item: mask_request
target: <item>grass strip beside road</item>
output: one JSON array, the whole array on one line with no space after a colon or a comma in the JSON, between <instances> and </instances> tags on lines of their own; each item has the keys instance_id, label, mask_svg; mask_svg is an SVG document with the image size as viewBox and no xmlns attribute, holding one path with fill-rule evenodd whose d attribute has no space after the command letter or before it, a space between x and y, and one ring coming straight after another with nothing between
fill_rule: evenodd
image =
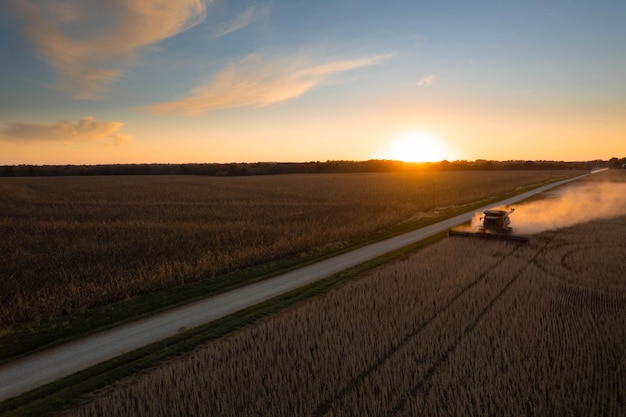
<instances>
[{"instance_id":1,"label":"grass strip beside road","mask_svg":"<svg viewBox=\"0 0 626 417\"><path fill-rule=\"evenodd\" d=\"M220 276L151 293L139 295L130 299L94 308L81 313L36 323L31 323L21 326L11 333L0 336L0 363L22 355L30 354L135 320L196 301L210 297L238 288L347 252L374 242L379 241L408 232L492 203L514 196L550 183L547 181L522 188L470 204L448 208L439 212L428 218L414 219L399 224L392 228L371 233L325 250L312 250L303 254L286 257L264 264ZM572 177L580 173L574 172Z\"/></svg>"},{"instance_id":2,"label":"grass strip beside road","mask_svg":"<svg viewBox=\"0 0 626 417\"><path fill-rule=\"evenodd\" d=\"M151 368L166 360L191 351L202 344L212 341L281 311L307 299L324 293L346 281L360 277L366 271L406 255L445 237L447 233L441 233L432 237L395 251L391 252L332 276L302 287L280 296L172 337L126 354L37 389L0 403L0 415L8 417L46 416L51 415L79 402L95 390L105 387L121 379Z\"/></svg>"}]
</instances>

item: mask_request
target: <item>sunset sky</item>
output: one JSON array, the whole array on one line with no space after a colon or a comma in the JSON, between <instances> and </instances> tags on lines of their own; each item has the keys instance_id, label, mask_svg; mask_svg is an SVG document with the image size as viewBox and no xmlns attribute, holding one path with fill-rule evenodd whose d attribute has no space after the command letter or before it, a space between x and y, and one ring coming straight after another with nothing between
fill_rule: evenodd
<instances>
[{"instance_id":1,"label":"sunset sky","mask_svg":"<svg viewBox=\"0 0 626 417\"><path fill-rule=\"evenodd\" d=\"M587 161L626 155L626 1L611 1L483 1L235 0L68 0L64 1L2 0L0 8L0 165L29 164L169 163L400 159L417 160L498 159Z\"/></svg>"}]
</instances>

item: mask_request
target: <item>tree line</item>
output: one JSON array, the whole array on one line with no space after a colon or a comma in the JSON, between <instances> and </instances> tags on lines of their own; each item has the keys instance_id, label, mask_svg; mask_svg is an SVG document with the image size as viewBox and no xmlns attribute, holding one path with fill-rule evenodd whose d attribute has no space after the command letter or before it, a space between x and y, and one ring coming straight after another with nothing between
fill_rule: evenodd
<instances>
[{"instance_id":1,"label":"tree line","mask_svg":"<svg viewBox=\"0 0 626 417\"><path fill-rule=\"evenodd\" d=\"M468 161L464 160L416 163L390 160L376 160L358 161L338 160L302 162L266 162L244 163L201 163L167 164L158 163L142 164L61 165L12 165L0 166L0 176L8 177L17 176L89 176L112 175L196 175L219 176L239 176L311 173L347 173L392 172L423 170L446 171L479 170L587 170L602 168L626 168L626 157L619 159L615 157L607 161L597 160L572 162L539 160L511 160L505 161L481 160Z\"/></svg>"}]
</instances>

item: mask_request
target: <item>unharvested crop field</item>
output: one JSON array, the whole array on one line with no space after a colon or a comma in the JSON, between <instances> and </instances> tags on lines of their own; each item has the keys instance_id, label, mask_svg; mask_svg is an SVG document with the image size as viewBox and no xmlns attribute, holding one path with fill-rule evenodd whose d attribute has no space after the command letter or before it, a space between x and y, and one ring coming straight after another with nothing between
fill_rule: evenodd
<instances>
[{"instance_id":1,"label":"unharvested crop field","mask_svg":"<svg viewBox=\"0 0 626 417\"><path fill-rule=\"evenodd\" d=\"M585 223L562 230L542 232L526 247L507 242L448 238L286 311L207 345L144 374L132 377L98 394L69 414L79 416L238 416L626 416L626 238L626 217Z\"/></svg>"},{"instance_id":2,"label":"unharvested crop field","mask_svg":"<svg viewBox=\"0 0 626 417\"><path fill-rule=\"evenodd\" d=\"M139 294L203 279L292 255L318 253L343 247L351 240L463 205L490 198L529 185L574 175L571 171L487 171L483 172L427 172L380 174L321 174L223 178L182 176L162 177L66 177L0 178L0 333L20 324L83 311L91 307L129 298Z\"/></svg>"}]
</instances>

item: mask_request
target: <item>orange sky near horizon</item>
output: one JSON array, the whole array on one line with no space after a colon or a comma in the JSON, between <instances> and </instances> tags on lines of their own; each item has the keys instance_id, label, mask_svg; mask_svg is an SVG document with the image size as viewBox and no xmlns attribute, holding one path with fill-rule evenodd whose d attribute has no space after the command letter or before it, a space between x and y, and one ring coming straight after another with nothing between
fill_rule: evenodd
<instances>
[{"instance_id":1,"label":"orange sky near horizon","mask_svg":"<svg viewBox=\"0 0 626 417\"><path fill-rule=\"evenodd\" d=\"M626 156L622 131L626 131L626 122L600 114L588 114L573 118L568 114L541 114L532 110L510 114L504 110L489 112L456 110L456 115L442 109L438 113L431 110L427 123L412 120L411 114L414 108L379 110L365 108L362 113L351 118L341 118L331 111L320 113L309 113L303 117L286 117L272 112L245 124L232 126L229 121L219 121L209 126L200 126L192 118L186 123L152 126L141 126L132 130L135 137L148 137L149 141L134 140L124 146L100 145L95 149L92 143L70 143L64 144L35 142L26 144L6 143L3 147L2 164L9 165L26 163L39 165L52 164L171 163L232 162L254 162L265 161L300 162L320 160L421 159L409 154L406 159L389 152L395 140L413 133L425 133L439 141L443 151L441 159L454 160L490 159L495 160L548 160L583 161ZM600 137L604 150L597 145ZM24 162L24 154L28 154L28 160Z\"/></svg>"}]
</instances>

